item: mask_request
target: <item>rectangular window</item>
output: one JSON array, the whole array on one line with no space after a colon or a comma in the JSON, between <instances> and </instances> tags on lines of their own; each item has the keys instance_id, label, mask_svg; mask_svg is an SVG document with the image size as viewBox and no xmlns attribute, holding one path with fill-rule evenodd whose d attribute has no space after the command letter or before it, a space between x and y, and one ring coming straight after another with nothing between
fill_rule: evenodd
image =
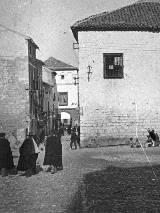
<instances>
[{"instance_id":1,"label":"rectangular window","mask_svg":"<svg viewBox=\"0 0 160 213\"><path fill-rule=\"evenodd\" d=\"M61 75L61 79L64 79L64 75Z\"/></svg>"},{"instance_id":2,"label":"rectangular window","mask_svg":"<svg viewBox=\"0 0 160 213\"><path fill-rule=\"evenodd\" d=\"M123 78L123 54L121 53L105 53L103 54L104 70L104 79L114 79Z\"/></svg>"},{"instance_id":3,"label":"rectangular window","mask_svg":"<svg viewBox=\"0 0 160 213\"><path fill-rule=\"evenodd\" d=\"M68 92L59 92L59 99L58 97L59 101L59 106L68 106Z\"/></svg>"}]
</instances>

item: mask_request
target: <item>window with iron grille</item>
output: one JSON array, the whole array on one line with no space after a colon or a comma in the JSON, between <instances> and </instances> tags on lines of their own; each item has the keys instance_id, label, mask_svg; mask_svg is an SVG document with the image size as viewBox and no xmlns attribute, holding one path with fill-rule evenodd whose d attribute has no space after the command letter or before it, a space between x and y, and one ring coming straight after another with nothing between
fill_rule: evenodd
<instances>
[{"instance_id":1,"label":"window with iron grille","mask_svg":"<svg viewBox=\"0 0 160 213\"><path fill-rule=\"evenodd\" d=\"M123 54L121 53L105 53L103 54L104 70L104 79L118 79L123 78Z\"/></svg>"},{"instance_id":2,"label":"window with iron grille","mask_svg":"<svg viewBox=\"0 0 160 213\"><path fill-rule=\"evenodd\" d=\"M58 97L59 102L59 106L68 106L68 92L59 92L59 99Z\"/></svg>"}]
</instances>

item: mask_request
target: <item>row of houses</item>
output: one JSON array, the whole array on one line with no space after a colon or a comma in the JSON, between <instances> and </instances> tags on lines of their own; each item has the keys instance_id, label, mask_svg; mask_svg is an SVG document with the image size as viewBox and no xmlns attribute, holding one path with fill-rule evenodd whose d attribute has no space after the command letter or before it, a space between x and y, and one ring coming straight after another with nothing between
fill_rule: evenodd
<instances>
[{"instance_id":1,"label":"row of houses","mask_svg":"<svg viewBox=\"0 0 160 213\"><path fill-rule=\"evenodd\" d=\"M160 0L142 0L135 3L110 12L106 12L88 17L75 23L71 28L75 39L79 47L79 91L80 113L81 141L83 146L102 146L126 143L130 137L136 138L137 137L142 141L146 140L147 128L155 129L160 134Z\"/></svg>"},{"instance_id":2,"label":"row of houses","mask_svg":"<svg viewBox=\"0 0 160 213\"><path fill-rule=\"evenodd\" d=\"M69 124L70 125L74 126L79 125L79 75L78 68L71 65L65 63L52 57L50 57L44 62L47 67L57 73L56 78L57 87L59 99L59 112L61 115L61 122L66 128Z\"/></svg>"},{"instance_id":3,"label":"row of houses","mask_svg":"<svg viewBox=\"0 0 160 213\"><path fill-rule=\"evenodd\" d=\"M57 129L60 122L60 115L58 111L58 96L56 80L56 72L48 68L43 61L37 59L36 52L39 48L35 42L31 38L13 30L9 29L4 26L0 26L0 47L1 51L0 56L0 91L1 89L0 98L0 131L6 133L11 142L18 141L23 141L27 134L36 134L39 138L43 135L48 135L52 129Z\"/></svg>"}]
</instances>

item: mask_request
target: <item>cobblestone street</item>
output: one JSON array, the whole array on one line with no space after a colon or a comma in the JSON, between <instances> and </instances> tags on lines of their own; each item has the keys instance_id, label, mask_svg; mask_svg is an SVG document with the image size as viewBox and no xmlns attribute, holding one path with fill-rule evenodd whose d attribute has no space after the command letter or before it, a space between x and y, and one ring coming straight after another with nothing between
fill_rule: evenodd
<instances>
[{"instance_id":1,"label":"cobblestone street","mask_svg":"<svg viewBox=\"0 0 160 213\"><path fill-rule=\"evenodd\" d=\"M83 176L84 176L83 180L86 186L86 201L85 203L87 212L109 212L107 213L116 212L159 212L160 208L159 200L160 194L159 177L160 173L160 169L158 165L160 161L160 147L146 148L145 150L150 161L154 168L152 168L145 155L141 149L132 149L126 146L118 146L114 147L82 149L74 150L69 150L69 138L63 136L63 161L64 169L54 174L42 171L38 174L28 178L19 173L18 175L14 176L0 177L0 212L9 213L21 213L25 212L30 213L38 212L43 213L54 213L65 212L70 213L83 212L79 206L73 206L78 201L74 200L77 199L75 195L81 185ZM43 161L43 154L42 152L38 160L41 165ZM146 206L150 207L148 211L146 211ZM133 210L132 205L137 207ZM18 161L16 157L14 161ZM138 210L138 206L140 207L140 211ZM101 207L99 208L99 202Z\"/></svg>"}]
</instances>

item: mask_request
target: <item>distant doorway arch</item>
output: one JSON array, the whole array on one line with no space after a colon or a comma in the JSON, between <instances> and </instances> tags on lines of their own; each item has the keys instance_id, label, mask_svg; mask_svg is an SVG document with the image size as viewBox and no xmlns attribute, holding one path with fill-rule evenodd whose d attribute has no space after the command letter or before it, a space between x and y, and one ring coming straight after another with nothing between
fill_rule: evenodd
<instances>
[{"instance_id":1,"label":"distant doorway arch","mask_svg":"<svg viewBox=\"0 0 160 213\"><path fill-rule=\"evenodd\" d=\"M61 112L61 123L65 126L66 126L70 125L71 121L71 117L70 113L66 112Z\"/></svg>"},{"instance_id":2,"label":"distant doorway arch","mask_svg":"<svg viewBox=\"0 0 160 213\"><path fill-rule=\"evenodd\" d=\"M70 116L70 123L73 127L74 126L77 124L79 125L79 109L77 108L60 108L59 111L60 113L64 112L69 114Z\"/></svg>"}]
</instances>

